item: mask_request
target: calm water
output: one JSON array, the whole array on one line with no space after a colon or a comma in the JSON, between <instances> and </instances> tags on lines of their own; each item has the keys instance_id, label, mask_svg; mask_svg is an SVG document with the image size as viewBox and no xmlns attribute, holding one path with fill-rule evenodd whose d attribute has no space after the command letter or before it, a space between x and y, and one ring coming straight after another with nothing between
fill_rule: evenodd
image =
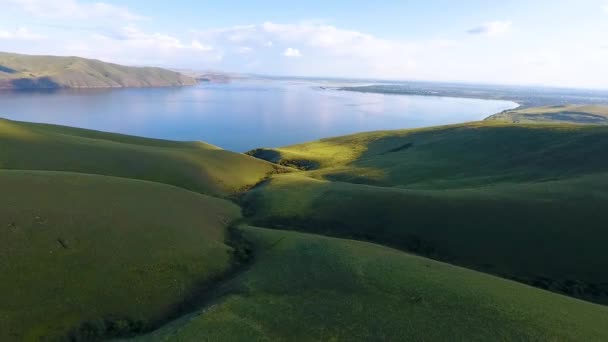
<instances>
[{"instance_id":1,"label":"calm water","mask_svg":"<svg viewBox=\"0 0 608 342\"><path fill-rule=\"evenodd\" d=\"M231 150L242 152L258 147L277 147L327 137L365 131L384 129L411 128L478 120L494 113L517 106L513 102L449 98L368 94L320 89L313 84L278 81L244 81L230 84L203 84L194 87L178 88L98 90L66 90L51 92L0 92L0 116L15 120L50 123L150 137L177 140L200 140Z\"/></svg>"}]
</instances>

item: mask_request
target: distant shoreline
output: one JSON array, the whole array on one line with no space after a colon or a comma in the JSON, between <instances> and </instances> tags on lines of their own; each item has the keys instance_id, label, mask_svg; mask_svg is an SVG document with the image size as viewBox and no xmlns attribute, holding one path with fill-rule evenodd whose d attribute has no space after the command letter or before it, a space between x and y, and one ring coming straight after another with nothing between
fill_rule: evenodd
<instances>
[{"instance_id":1,"label":"distant shoreline","mask_svg":"<svg viewBox=\"0 0 608 342\"><path fill-rule=\"evenodd\" d=\"M508 101L515 103L519 106L512 109L522 109L536 107L571 105L608 105L608 91L574 90L539 88L529 88L498 86L483 86L455 85L411 83L412 84L378 84L362 86L351 86L332 88L337 90L344 91L390 95L403 95L426 96L461 98Z\"/></svg>"}]
</instances>

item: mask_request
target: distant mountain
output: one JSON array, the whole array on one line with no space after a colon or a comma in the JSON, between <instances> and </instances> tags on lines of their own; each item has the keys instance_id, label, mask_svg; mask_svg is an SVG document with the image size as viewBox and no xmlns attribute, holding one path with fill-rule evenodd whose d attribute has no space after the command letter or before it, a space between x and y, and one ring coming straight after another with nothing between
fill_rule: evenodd
<instances>
[{"instance_id":1,"label":"distant mountain","mask_svg":"<svg viewBox=\"0 0 608 342\"><path fill-rule=\"evenodd\" d=\"M194 85L197 81L192 78L177 72L159 68L145 67L130 67L77 57L39 56L17 54L0 52L0 89L45 89L68 88L104 88L181 86Z\"/></svg>"}]
</instances>

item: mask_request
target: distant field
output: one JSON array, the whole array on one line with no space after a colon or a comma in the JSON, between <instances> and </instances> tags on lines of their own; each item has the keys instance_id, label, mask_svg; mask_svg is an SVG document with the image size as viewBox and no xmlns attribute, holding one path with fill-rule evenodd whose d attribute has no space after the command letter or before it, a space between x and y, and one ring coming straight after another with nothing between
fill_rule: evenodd
<instances>
[{"instance_id":1,"label":"distant field","mask_svg":"<svg viewBox=\"0 0 608 342\"><path fill-rule=\"evenodd\" d=\"M608 106L603 106L597 105L593 106L587 105L565 105L559 106L538 107L507 111L490 116L487 120L515 123L562 123L585 124L608 125Z\"/></svg>"},{"instance_id":2,"label":"distant field","mask_svg":"<svg viewBox=\"0 0 608 342\"><path fill-rule=\"evenodd\" d=\"M601 243L608 235L605 223L608 217L604 209L608 204L608 160L599 156L608 155L608 129L601 127L569 126L514 126L484 122L420 130L375 132L335 138L273 150L257 150L254 155L272 157L273 161L288 165L315 165L311 171L274 177L244 196L242 202L253 224L275 228L304 230L321 234L367 240L389 245L408 251L522 281L539 287L608 304L608 274L597 270L608 268L608 258Z\"/></svg>"},{"instance_id":3,"label":"distant field","mask_svg":"<svg viewBox=\"0 0 608 342\"><path fill-rule=\"evenodd\" d=\"M196 80L176 72L158 68L148 68L130 67L77 57L39 56L17 54L0 52L0 89L44 89L67 88L99 88L173 86L194 85Z\"/></svg>"},{"instance_id":4,"label":"distant field","mask_svg":"<svg viewBox=\"0 0 608 342\"><path fill-rule=\"evenodd\" d=\"M201 311L175 322L152 334L140 337L139 341L455 341L597 341L608 338L608 308L554 294L509 281L411 255L378 245L291 232L285 232L249 227L244 229L246 238L253 242L256 256L255 263L247 270L218 289L221 298Z\"/></svg>"},{"instance_id":5,"label":"distant field","mask_svg":"<svg viewBox=\"0 0 608 342\"><path fill-rule=\"evenodd\" d=\"M96 339L102 336L140 331L156 321L175 314L184 300L203 289L231 269L231 248L224 243L226 226L239 217L239 208L231 203L162 184L102 176L54 172L12 171L2 170L0 174L0 271L2 278L0 286L0 341L25 341L56 340L69 335L78 340Z\"/></svg>"},{"instance_id":6,"label":"distant field","mask_svg":"<svg viewBox=\"0 0 608 342\"><path fill-rule=\"evenodd\" d=\"M275 165L244 155L227 151L214 146L199 142L177 142L128 136L60 126L24 123L0 119L0 169L65 171L105 175L147 180L174 185L197 192L221 196L226 196L247 186L256 183L277 169Z\"/></svg>"}]
</instances>

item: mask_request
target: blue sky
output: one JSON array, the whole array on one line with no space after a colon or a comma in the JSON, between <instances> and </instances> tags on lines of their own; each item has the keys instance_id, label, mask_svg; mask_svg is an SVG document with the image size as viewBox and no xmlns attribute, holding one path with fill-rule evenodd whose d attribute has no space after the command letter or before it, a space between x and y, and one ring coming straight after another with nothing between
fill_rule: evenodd
<instances>
[{"instance_id":1,"label":"blue sky","mask_svg":"<svg viewBox=\"0 0 608 342\"><path fill-rule=\"evenodd\" d=\"M608 0L554 1L446 1L358 1L191 1L181 0L165 1L107 0L103 1L69 0L0 0L0 50L36 54L76 55L127 64L280 75L323 76L419 80L431 80L608 88Z\"/></svg>"}]
</instances>

